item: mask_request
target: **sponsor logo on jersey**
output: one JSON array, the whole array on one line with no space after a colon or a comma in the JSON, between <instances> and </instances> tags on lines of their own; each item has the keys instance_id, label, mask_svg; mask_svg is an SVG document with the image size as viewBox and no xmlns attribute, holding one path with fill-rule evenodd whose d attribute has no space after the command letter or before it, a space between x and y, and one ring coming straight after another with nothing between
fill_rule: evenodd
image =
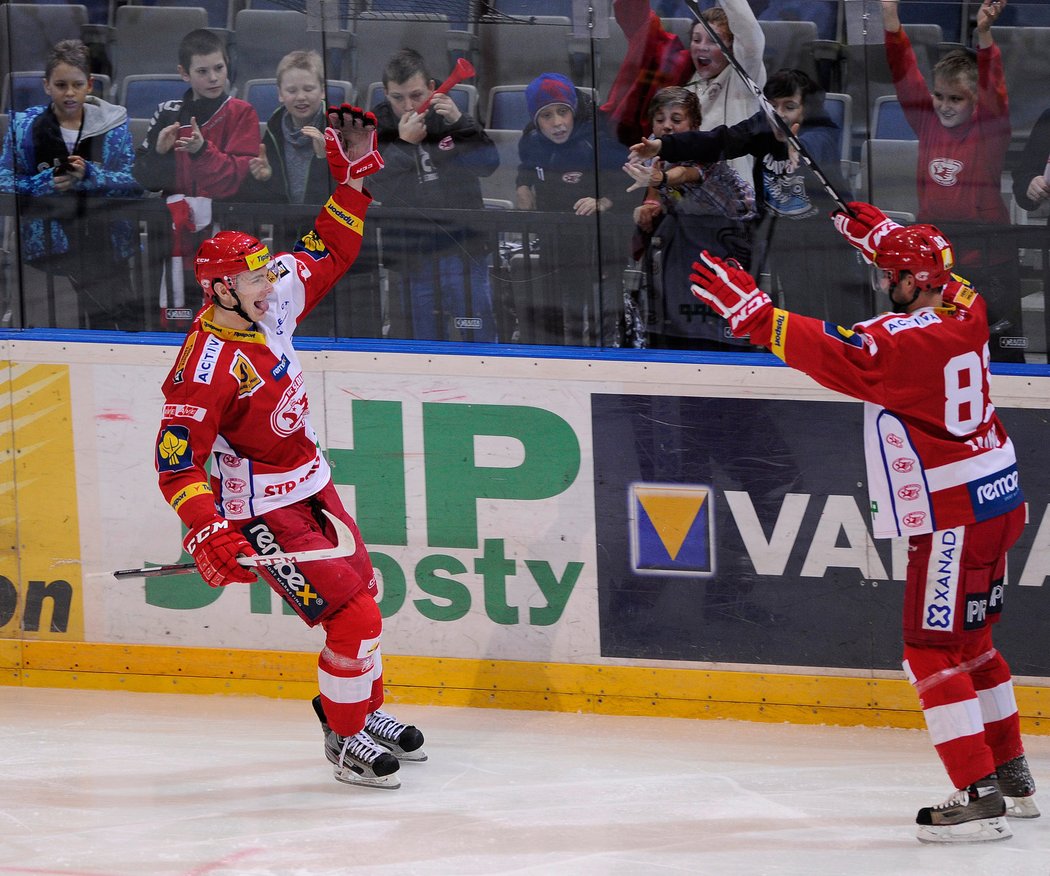
<instances>
[{"instance_id":1,"label":"sponsor logo on jersey","mask_svg":"<svg viewBox=\"0 0 1050 876\"><path fill-rule=\"evenodd\" d=\"M286 372L289 366L290 362L286 355L282 354L280 361L271 371L272 377L276 380L280 380Z\"/></svg>"},{"instance_id":2,"label":"sponsor logo on jersey","mask_svg":"<svg viewBox=\"0 0 1050 876\"><path fill-rule=\"evenodd\" d=\"M635 572L642 574L709 576L715 573L713 487L706 485L670 485L635 483L629 486L629 518L632 564Z\"/></svg>"},{"instance_id":3,"label":"sponsor logo on jersey","mask_svg":"<svg viewBox=\"0 0 1050 876\"><path fill-rule=\"evenodd\" d=\"M899 473L909 473L914 469L916 462L914 458L901 457L894 460L891 464L893 470Z\"/></svg>"},{"instance_id":4,"label":"sponsor logo on jersey","mask_svg":"<svg viewBox=\"0 0 1050 876\"><path fill-rule=\"evenodd\" d=\"M976 519L982 521L1006 512L1012 509L1023 499L1019 482L1019 474L1015 464L1008 468L979 480L973 481L968 485Z\"/></svg>"},{"instance_id":5,"label":"sponsor logo on jersey","mask_svg":"<svg viewBox=\"0 0 1050 876\"><path fill-rule=\"evenodd\" d=\"M244 460L232 454L222 454L222 464L227 467L234 468L241 466Z\"/></svg>"},{"instance_id":6,"label":"sponsor logo on jersey","mask_svg":"<svg viewBox=\"0 0 1050 876\"><path fill-rule=\"evenodd\" d=\"M327 249L323 241L315 230L311 230L298 241L297 241L293 248L293 252L304 253L315 260L320 260L329 256Z\"/></svg>"},{"instance_id":7,"label":"sponsor logo on jersey","mask_svg":"<svg viewBox=\"0 0 1050 876\"><path fill-rule=\"evenodd\" d=\"M210 384L214 375L219 356L224 342L213 335L208 335L206 339L195 369L193 377L193 382L204 384Z\"/></svg>"},{"instance_id":8,"label":"sponsor logo on jersey","mask_svg":"<svg viewBox=\"0 0 1050 876\"><path fill-rule=\"evenodd\" d=\"M864 348L864 340L863 336L851 330L838 325L834 323L825 321L823 325L824 334L834 339L853 347L860 349Z\"/></svg>"},{"instance_id":9,"label":"sponsor logo on jersey","mask_svg":"<svg viewBox=\"0 0 1050 876\"><path fill-rule=\"evenodd\" d=\"M163 419L191 419L198 422L202 422L207 414L207 409L202 407L188 404L165 404L163 411Z\"/></svg>"},{"instance_id":10,"label":"sponsor logo on jersey","mask_svg":"<svg viewBox=\"0 0 1050 876\"><path fill-rule=\"evenodd\" d=\"M363 234L363 220L338 205L331 197L325 206L326 211L337 221L344 226L358 234Z\"/></svg>"},{"instance_id":11,"label":"sponsor logo on jersey","mask_svg":"<svg viewBox=\"0 0 1050 876\"><path fill-rule=\"evenodd\" d=\"M931 537L931 552L928 560L922 619L922 628L928 630L952 631L954 623L954 615L959 584L962 547L962 528L934 532Z\"/></svg>"},{"instance_id":12,"label":"sponsor logo on jersey","mask_svg":"<svg viewBox=\"0 0 1050 876\"><path fill-rule=\"evenodd\" d=\"M243 514L247 504L245 500L239 499L229 499L223 503L227 513L233 516L239 516Z\"/></svg>"},{"instance_id":13,"label":"sponsor logo on jersey","mask_svg":"<svg viewBox=\"0 0 1050 876\"><path fill-rule=\"evenodd\" d=\"M202 482L198 482L182 490L173 497L169 503L173 510L177 510L185 501L198 495L212 494L212 488L206 483Z\"/></svg>"},{"instance_id":14,"label":"sponsor logo on jersey","mask_svg":"<svg viewBox=\"0 0 1050 876\"><path fill-rule=\"evenodd\" d=\"M248 485L246 481L240 478L232 477L228 477L224 479L223 484L224 490L233 493L240 493L245 491Z\"/></svg>"},{"instance_id":15,"label":"sponsor logo on jersey","mask_svg":"<svg viewBox=\"0 0 1050 876\"><path fill-rule=\"evenodd\" d=\"M271 415L271 427L276 434L283 436L289 436L301 428L310 408L303 381L303 377L300 372L294 376Z\"/></svg>"},{"instance_id":16,"label":"sponsor logo on jersey","mask_svg":"<svg viewBox=\"0 0 1050 876\"><path fill-rule=\"evenodd\" d=\"M786 334L789 318L789 312L776 308L774 312L773 325L771 335L771 351L776 355L783 360L785 356L785 348Z\"/></svg>"},{"instance_id":17,"label":"sponsor logo on jersey","mask_svg":"<svg viewBox=\"0 0 1050 876\"><path fill-rule=\"evenodd\" d=\"M890 445L901 450L904 446L904 442L901 437L894 433L887 433L885 437L885 442Z\"/></svg>"},{"instance_id":18,"label":"sponsor logo on jersey","mask_svg":"<svg viewBox=\"0 0 1050 876\"><path fill-rule=\"evenodd\" d=\"M959 278L955 278L962 284L952 298L953 303L960 306L971 307L976 298L976 293L973 287Z\"/></svg>"},{"instance_id":19,"label":"sponsor logo on jersey","mask_svg":"<svg viewBox=\"0 0 1050 876\"><path fill-rule=\"evenodd\" d=\"M1005 592L1002 578L992 582L989 593L967 594L965 602L965 613L963 621L963 626L965 630L979 629L985 626L991 616L1001 614Z\"/></svg>"},{"instance_id":20,"label":"sponsor logo on jersey","mask_svg":"<svg viewBox=\"0 0 1050 876\"><path fill-rule=\"evenodd\" d=\"M955 159L941 157L931 160L928 166L930 178L939 185L946 187L954 186L958 182L958 177L964 166L962 162Z\"/></svg>"},{"instance_id":21,"label":"sponsor logo on jersey","mask_svg":"<svg viewBox=\"0 0 1050 876\"><path fill-rule=\"evenodd\" d=\"M286 276L290 274L289 269L279 260L272 262L270 268L267 272L267 278L270 283L275 283Z\"/></svg>"},{"instance_id":22,"label":"sponsor logo on jersey","mask_svg":"<svg viewBox=\"0 0 1050 876\"><path fill-rule=\"evenodd\" d=\"M883 327L891 336L903 331L918 328L924 328L941 322L941 317L933 310L922 310L905 316L890 318L883 323Z\"/></svg>"},{"instance_id":23,"label":"sponsor logo on jersey","mask_svg":"<svg viewBox=\"0 0 1050 876\"><path fill-rule=\"evenodd\" d=\"M191 332L184 343L182 350L176 364L172 379L172 384L182 384L184 377L184 370L187 362L192 352L199 333L196 331Z\"/></svg>"},{"instance_id":24,"label":"sponsor logo on jersey","mask_svg":"<svg viewBox=\"0 0 1050 876\"><path fill-rule=\"evenodd\" d=\"M277 585L277 591L296 612L309 621L317 621L327 606L326 601L314 588L307 576L293 563L285 563L280 565L271 565L259 568ZM242 528L245 537L258 553L263 554L284 553L273 532L263 520L255 519Z\"/></svg>"},{"instance_id":25,"label":"sponsor logo on jersey","mask_svg":"<svg viewBox=\"0 0 1050 876\"><path fill-rule=\"evenodd\" d=\"M263 381L253 365L243 352L237 350L230 367L230 373L238 382L237 397L242 398L250 397L263 385Z\"/></svg>"},{"instance_id":26,"label":"sponsor logo on jersey","mask_svg":"<svg viewBox=\"0 0 1050 876\"><path fill-rule=\"evenodd\" d=\"M187 426L169 425L162 430L158 441L156 458L157 468L160 473L181 471L193 467L192 453L189 443L189 432Z\"/></svg>"}]
</instances>

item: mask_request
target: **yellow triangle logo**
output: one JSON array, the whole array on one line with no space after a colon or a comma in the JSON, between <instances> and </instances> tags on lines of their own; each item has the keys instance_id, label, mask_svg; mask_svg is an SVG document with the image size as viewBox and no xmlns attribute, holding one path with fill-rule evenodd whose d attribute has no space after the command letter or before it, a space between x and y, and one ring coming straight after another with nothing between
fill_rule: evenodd
<instances>
[{"instance_id":1,"label":"yellow triangle logo","mask_svg":"<svg viewBox=\"0 0 1050 876\"><path fill-rule=\"evenodd\" d=\"M649 517L660 539L671 559L675 559L707 498L707 491L689 490L637 490L638 500Z\"/></svg>"}]
</instances>

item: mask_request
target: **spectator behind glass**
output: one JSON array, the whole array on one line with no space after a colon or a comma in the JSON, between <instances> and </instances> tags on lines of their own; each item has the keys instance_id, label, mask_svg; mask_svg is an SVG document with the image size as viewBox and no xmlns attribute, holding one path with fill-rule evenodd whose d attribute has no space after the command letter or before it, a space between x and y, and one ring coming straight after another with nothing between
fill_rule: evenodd
<instances>
[{"instance_id":1,"label":"spectator behind glass","mask_svg":"<svg viewBox=\"0 0 1050 876\"><path fill-rule=\"evenodd\" d=\"M499 165L498 150L477 120L459 109L450 95L435 93L435 84L420 53L404 48L392 57L383 72L385 98L374 110L378 123L378 146L386 166L370 187L382 206L404 212L382 226L384 265L396 272L402 308L410 314L411 336L417 339L447 339L451 336L473 341L495 341L497 337L489 276L491 255L496 243L485 225L480 178L490 176ZM478 211L474 222L459 217L452 223L440 214L445 207Z\"/></svg>"},{"instance_id":2,"label":"spectator behind glass","mask_svg":"<svg viewBox=\"0 0 1050 876\"><path fill-rule=\"evenodd\" d=\"M635 208L634 217L640 233L632 255L642 258L647 294L641 301L641 320L648 330L643 343L634 345L674 349L718 349L749 347L746 340L733 338L720 317L689 293L688 279L696 252L706 249L748 265L751 257L751 222L757 217L754 189L722 159L704 163L691 161L663 162L658 159L648 166L637 163L624 164L624 170L641 186L648 186L643 204ZM668 87L657 92L649 109L650 126L655 136L698 130L702 118L696 95L682 87Z\"/></svg>"},{"instance_id":3,"label":"spectator behind glass","mask_svg":"<svg viewBox=\"0 0 1050 876\"><path fill-rule=\"evenodd\" d=\"M977 286L987 303L990 328L990 350L993 361L1023 362L1023 332L1016 247L996 245L995 226L1009 225L1009 215L1001 195L1001 179L1011 136L1007 93L1001 53L992 36L991 27L1005 5L1005 0L984 0L978 10L975 32L977 44L976 61L966 49L948 52L934 65L932 94L920 73L913 51L899 20L897 0L881 2L887 57L902 110L919 139L918 179L919 223L935 223L956 242L957 272Z\"/></svg>"},{"instance_id":4,"label":"spectator behind glass","mask_svg":"<svg viewBox=\"0 0 1050 876\"><path fill-rule=\"evenodd\" d=\"M162 327L169 319L168 301L174 309L169 316L187 328L200 302L186 303L184 290L187 278L192 289L195 285L191 259L200 243L218 229L212 226L212 199L233 199L249 174L249 162L259 154L259 121L255 110L248 102L228 96L228 59L223 41L205 28L188 32L179 45L178 72L189 86L182 99L160 103L142 144L137 147L133 173L144 188L165 194L172 219L171 265L167 265L160 295Z\"/></svg>"},{"instance_id":5,"label":"spectator behind glass","mask_svg":"<svg viewBox=\"0 0 1050 876\"><path fill-rule=\"evenodd\" d=\"M616 330L617 295L607 294L603 305L597 281L603 272L599 259L597 214L613 208L615 199L623 200L620 171L626 152L609 135L605 118L595 114L593 102L564 75L547 72L533 79L525 91L530 120L519 139L519 163L516 181L517 208L574 215L578 220L554 223L540 238L541 275L556 275L555 296L548 296L548 306L541 301L522 301L518 315L528 339L539 343L598 345L610 343Z\"/></svg>"},{"instance_id":6,"label":"spectator behind glass","mask_svg":"<svg viewBox=\"0 0 1050 876\"><path fill-rule=\"evenodd\" d=\"M244 192L254 199L295 204L323 204L331 193L330 177L325 156L325 83L322 57L315 51L298 50L285 55L277 66L276 75L279 106L269 118L257 156L249 161L250 180L245 183Z\"/></svg>"},{"instance_id":7,"label":"spectator behind glass","mask_svg":"<svg viewBox=\"0 0 1050 876\"><path fill-rule=\"evenodd\" d=\"M602 110L615 122L617 138L628 147L650 132L646 116L653 97L659 89L682 84L698 96L702 116L701 129L706 130L743 121L758 109L758 102L701 23L697 21L691 29L687 48L677 36L665 31L658 16L649 7L648 0L614 0L614 11L617 22L628 39L628 49ZM760 86L767 80L763 59L765 43L764 35L747 0L720 0L720 5L703 10L702 15L754 82ZM751 172L751 159L741 157L732 165L746 180Z\"/></svg>"},{"instance_id":8,"label":"spectator behind glass","mask_svg":"<svg viewBox=\"0 0 1050 876\"><path fill-rule=\"evenodd\" d=\"M129 260L138 250L137 236L130 220L107 219L97 197L132 197L142 194L131 173L133 153L125 109L90 95L92 87L88 49L80 40L65 40L56 44L47 58L43 83L50 102L13 114L0 157L0 191L33 196L55 196L45 201L19 203L21 219L21 255L25 262L53 276L66 276L76 293L79 327L98 329L142 329L142 300L137 301L131 282Z\"/></svg>"},{"instance_id":9,"label":"spectator behind glass","mask_svg":"<svg viewBox=\"0 0 1050 876\"><path fill-rule=\"evenodd\" d=\"M1037 210L1050 199L1050 108L1042 113L1033 128L1013 175L1013 192L1018 205L1029 212Z\"/></svg>"}]
</instances>

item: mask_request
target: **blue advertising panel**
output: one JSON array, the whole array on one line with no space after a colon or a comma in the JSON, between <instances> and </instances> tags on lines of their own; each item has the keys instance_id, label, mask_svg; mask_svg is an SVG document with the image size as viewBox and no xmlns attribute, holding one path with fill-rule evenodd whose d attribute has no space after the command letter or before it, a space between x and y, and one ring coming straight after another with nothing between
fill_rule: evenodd
<instances>
[{"instance_id":1,"label":"blue advertising panel","mask_svg":"<svg viewBox=\"0 0 1050 876\"><path fill-rule=\"evenodd\" d=\"M599 617L602 655L609 657L848 669L900 669L900 618L906 557L903 544L871 538L862 446L862 406L844 402L595 394L592 399ZM1040 411L999 411L1018 449L1023 488L1030 503L1031 522L1011 555L1004 623L996 630L997 643L1018 675L1050 675L1050 663L1043 647L1049 614L1041 570L1025 566L1046 507L1048 477L1038 460L1045 424Z\"/></svg>"}]
</instances>

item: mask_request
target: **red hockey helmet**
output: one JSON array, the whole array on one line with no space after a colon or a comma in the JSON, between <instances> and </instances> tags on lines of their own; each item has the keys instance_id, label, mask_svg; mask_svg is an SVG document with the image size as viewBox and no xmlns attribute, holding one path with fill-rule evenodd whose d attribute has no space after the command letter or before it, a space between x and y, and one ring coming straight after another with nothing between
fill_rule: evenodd
<instances>
[{"instance_id":1,"label":"red hockey helmet","mask_svg":"<svg viewBox=\"0 0 1050 876\"><path fill-rule=\"evenodd\" d=\"M939 229L926 223L893 229L878 243L874 263L877 269L889 272L889 280L892 287L899 282L901 271L908 271L914 276L917 289L922 291L939 288L950 280L955 261L953 249Z\"/></svg>"},{"instance_id":2,"label":"red hockey helmet","mask_svg":"<svg viewBox=\"0 0 1050 876\"><path fill-rule=\"evenodd\" d=\"M196 278L204 290L206 298L210 300L213 294L212 283L215 279L231 278L241 273L266 266L270 260L269 250L259 239L246 233L234 231L222 231L201 243L196 253L194 269Z\"/></svg>"}]
</instances>

